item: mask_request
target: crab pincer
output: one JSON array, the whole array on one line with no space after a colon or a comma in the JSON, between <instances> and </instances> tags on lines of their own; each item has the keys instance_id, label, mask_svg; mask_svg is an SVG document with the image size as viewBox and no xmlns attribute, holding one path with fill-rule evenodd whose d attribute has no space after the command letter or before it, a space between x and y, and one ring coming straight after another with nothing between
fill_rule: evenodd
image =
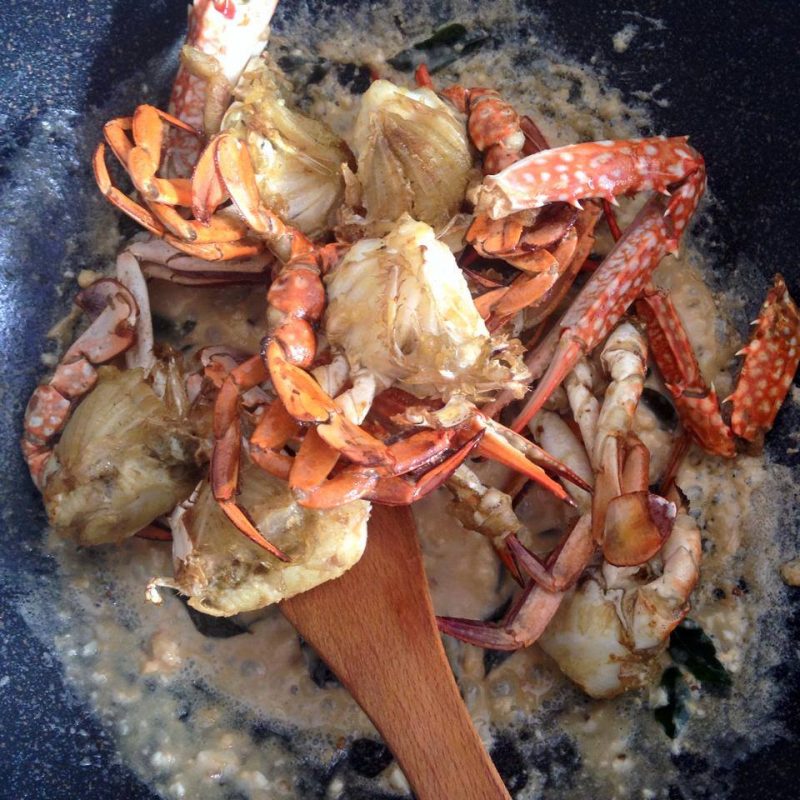
<instances>
[{"instance_id":1,"label":"crab pincer","mask_svg":"<svg viewBox=\"0 0 800 800\"><path fill-rule=\"evenodd\" d=\"M549 367L512 427L520 431L540 408L581 357L604 339L640 293L663 256L676 251L681 236L693 214L705 188L705 169L702 157L688 145L684 137L668 139L657 137L649 139L572 145L535 154L519 161L497 175L485 177L477 209L496 218L556 201L580 205L581 200L591 198L613 199L615 195L648 189L664 193L650 199L603 262L592 275L570 308L557 324L557 339L554 352L548 354ZM539 347L552 348L554 339L550 338ZM540 354L533 353L531 359L536 360Z\"/></svg>"},{"instance_id":2,"label":"crab pincer","mask_svg":"<svg viewBox=\"0 0 800 800\"><path fill-rule=\"evenodd\" d=\"M765 300L750 341L740 352L745 358L735 391L728 399L733 405L731 425L736 435L750 442L756 442L770 429L791 385L800 360L800 312L789 294L784 278L778 274Z\"/></svg>"}]
</instances>

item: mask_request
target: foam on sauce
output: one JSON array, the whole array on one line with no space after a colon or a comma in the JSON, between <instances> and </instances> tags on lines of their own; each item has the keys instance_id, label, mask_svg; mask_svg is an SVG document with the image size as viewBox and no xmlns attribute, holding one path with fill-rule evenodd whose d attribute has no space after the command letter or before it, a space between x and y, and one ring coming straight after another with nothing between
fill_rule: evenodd
<instances>
[{"instance_id":1,"label":"foam on sauce","mask_svg":"<svg viewBox=\"0 0 800 800\"><path fill-rule=\"evenodd\" d=\"M361 737L378 738L370 723L341 687L315 685L295 632L275 608L247 616L248 633L228 638L206 638L195 629L177 597L168 596L159 608L144 601L147 579L170 571L169 546L131 539L121 547L83 550L51 537L46 546L60 564L60 585L26 595L21 609L34 630L60 655L69 682L88 699L117 741L122 758L164 797L337 798L358 787L376 796L406 796L407 786L395 764L368 780L348 753L348 744ZM552 661L535 647L512 654L485 674L484 651L447 639L446 648L479 733L490 746L502 741L506 777L517 798L545 796L667 797L670 785L690 781L697 792L737 756L756 749L781 733L770 717L780 689L761 677L782 659L781 619L786 616L786 592L778 578L778 565L791 555L780 522L783 507L797 500L789 470L749 456L729 462L690 452L678 479L703 530L705 555L692 615L713 639L720 659L735 677L729 698L692 693L693 716L679 739L670 742L652 717L660 690L630 694L613 701L592 701L568 684ZM435 77L437 82L492 86L532 115L552 144L633 136L649 122L643 109L629 107L592 72L542 45L535 33L522 40L513 31L539 29L535 13L505 4L455 2L439 20L421 9L412 16L398 3L382 4L379 11L363 10L343 20L330 10L295 8L291 21L278 20L272 48L287 50L301 42L303 52L377 67L385 77L397 77L383 59L429 34L439 24L455 20L493 30L504 48L471 53ZM463 530L448 511L445 493L424 499L415 509L435 607L439 614L486 618L509 596L512 586L500 578L492 547L480 535ZM722 371L740 342L721 309L731 307L731 298L715 298L700 277L704 262L695 250L678 260L668 258L656 277L670 291L697 350L702 369L724 398L731 377ZM227 289L212 295L173 286L154 293L154 313L197 323L186 341L208 344L234 337L237 346L257 350L264 297L245 289ZM329 77L308 91L308 106L345 132L358 103ZM681 771L681 753L704 758L709 768L693 775ZM657 433L643 410L640 421L657 449ZM106 254L117 244L104 223Z\"/></svg>"}]
</instances>

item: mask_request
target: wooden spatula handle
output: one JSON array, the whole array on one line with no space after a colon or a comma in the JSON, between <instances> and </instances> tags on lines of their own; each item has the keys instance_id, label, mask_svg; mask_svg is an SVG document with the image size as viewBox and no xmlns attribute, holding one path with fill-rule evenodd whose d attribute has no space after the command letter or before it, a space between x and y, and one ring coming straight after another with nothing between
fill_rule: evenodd
<instances>
[{"instance_id":1,"label":"wooden spatula handle","mask_svg":"<svg viewBox=\"0 0 800 800\"><path fill-rule=\"evenodd\" d=\"M448 664L436 626L410 509L374 506L369 531L369 544L360 562L342 577L282 603L283 613L321 655L371 719L397 759L419 800L508 800L508 794L471 722ZM409 599L410 584L417 587Z\"/></svg>"}]
</instances>

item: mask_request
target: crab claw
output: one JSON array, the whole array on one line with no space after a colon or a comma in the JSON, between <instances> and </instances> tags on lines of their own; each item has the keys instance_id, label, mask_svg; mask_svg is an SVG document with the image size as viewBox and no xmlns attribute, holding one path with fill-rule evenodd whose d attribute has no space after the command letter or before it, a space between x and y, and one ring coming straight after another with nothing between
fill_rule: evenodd
<instances>
[{"instance_id":1,"label":"crab claw","mask_svg":"<svg viewBox=\"0 0 800 800\"><path fill-rule=\"evenodd\" d=\"M677 512L675 504L663 498L645 491L626 493L614 498L607 505L603 543L603 554L606 561L615 566L637 566L646 562L656 554L670 535Z\"/></svg>"},{"instance_id":2,"label":"crab claw","mask_svg":"<svg viewBox=\"0 0 800 800\"><path fill-rule=\"evenodd\" d=\"M486 432L476 449L478 455L491 459L508 467L538 483L548 490L557 497L571 505L575 504L564 488L558 482L554 480L539 466L531 461L505 439L492 430L487 428Z\"/></svg>"},{"instance_id":3,"label":"crab claw","mask_svg":"<svg viewBox=\"0 0 800 800\"><path fill-rule=\"evenodd\" d=\"M671 186L689 176L703 172L703 157L689 146L686 137L652 137L637 140L603 141L582 143L541 151L515 162L498 174L486 177L479 193L477 211L497 219L519 211L543 206L555 201L577 204L583 199L600 197L611 201L617 195L651 189L663 193Z\"/></svg>"},{"instance_id":4,"label":"crab claw","mask_svg":"<svg viewBox=\"0 0 800 800\"><path fill-rule=\"evenodd\" d=\"M800 312L790 296L783 277L779 274L774 277L774 282L763 305L750 342L741 352L745 357L736 389L729 398L733 405L731 425L737 436L752 442L757 440L770 429L790 387L800 359Z\"/></svg>"}]
</instances>

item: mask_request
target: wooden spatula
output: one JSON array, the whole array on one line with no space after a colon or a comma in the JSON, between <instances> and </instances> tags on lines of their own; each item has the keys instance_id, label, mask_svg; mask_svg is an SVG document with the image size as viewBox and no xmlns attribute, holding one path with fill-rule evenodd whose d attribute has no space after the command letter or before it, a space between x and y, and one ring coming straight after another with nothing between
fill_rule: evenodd
<instances>
[{"instance_id":1,"label":"wooden spatula","mask_svg":"<svg viewBox=\"0 0 800 800\"><path fill-rule=\"evenodd\" d=\"M367 549L360 562L342 577L281 603L282 612L332 669L372 721L396 757L418 800L509 800L509 796L473 726L446 659L435 621L413 519L410 509L373 506Z\"/></svg>"}]
</instances>

